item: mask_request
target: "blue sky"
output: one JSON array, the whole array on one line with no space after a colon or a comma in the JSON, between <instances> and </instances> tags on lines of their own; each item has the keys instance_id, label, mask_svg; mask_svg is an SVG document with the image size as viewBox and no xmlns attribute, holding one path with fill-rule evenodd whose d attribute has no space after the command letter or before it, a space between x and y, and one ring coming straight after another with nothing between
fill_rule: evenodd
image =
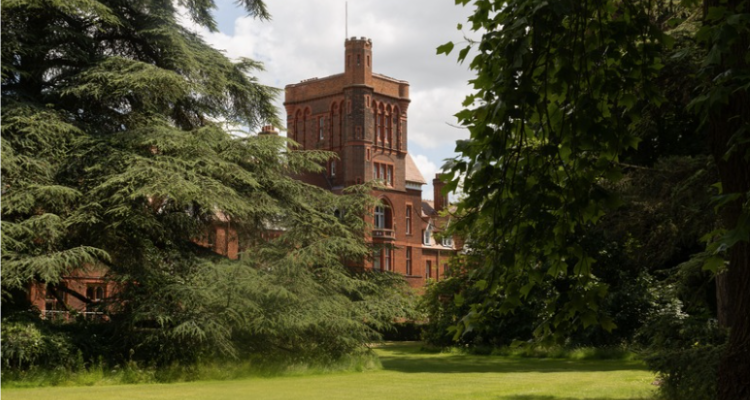
<instances>
[{"instance_id":1,"label":"blue sky","mask_svg":"<svg viewBox=\"0 0 750 400\"><path fill-rule=\"evenodd\" d=\"M237 8L233 0L217 0L216 18L221 32L211 33L197 27L191 27L215 47L224 50L230 58L247 57L265 63L266 71L257 75L261 83L279 88L313 77L322 77L343 72L344 44L346 25L345 3L348 3L348 36L369 37L373 42L373 68L375 72L410 82L411 101L409 112L409 151L427 181L431 182L445 159L454 157L455 140L469 137L465 129L457 128L454 114L460 110L462 101L471 89L467 82L472 77L467 65L457 65L455 53L449 56L436 55L436 47L448 41L464 42L464 35L478 39L473 32L456 30L458 23L465 24L471 9L454 5L454 0L330 0L267 0L266 3L272 16L272 21L259 21L246 16L244 10ZM282 95L277 102L281 119L285 120ZM423 198L430 199L432 195L432 186L424 186Z\"/></svg>"}]
</instances>

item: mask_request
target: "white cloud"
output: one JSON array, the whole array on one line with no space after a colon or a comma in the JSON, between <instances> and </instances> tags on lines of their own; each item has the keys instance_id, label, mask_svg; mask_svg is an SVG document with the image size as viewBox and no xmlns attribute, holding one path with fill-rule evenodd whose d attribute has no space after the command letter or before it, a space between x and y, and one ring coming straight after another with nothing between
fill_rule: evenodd
<instances>
[{"instance_id":1,"label":"white cloud","mask_svg":"<svg viewBox=\"0 0 750 400\"><path fill-rule=\"evenodd\" d=\"M433 188L432 181L439 169L435 163L430 160L427 156L419 154L412 154L412 158L422 174L427 184L423 186L422 199L433 199Z\"/></svg>"},{"instance_id":2,"label":"white cloud","mask_svg":"<svg viewBox=\"0 0 750 400\"><path fill-rule=\"evenodd\" d=\"M431 181L444 159L453 157L454 140L468 137L468 131L453 127L457 121L453 115L461 109L461 103L470 90L466 82L472 77L467 67L456 63L456 55L465 33L456 30L457 23L465 23L471 9L454 5L452 1L416 0L348 0L348 36L369 37L373 42L373 68L375 72L410 82L411 101L409 112L409 149L431 186L423 191L426 198L432 197ZM261 83L279 88L313 77L322 77L343 72L344 62L345 16L344 0L287 0L266 2L272 17L272 21L262 21L246 17L244 11L234 6L234 0L218 0L217 21L222 32L211 33L198 27L190 28L202 34L206 41L216 48L223 49L230 58L247 57L264 63L266 70L256 76ZM436 47L448 41L457 43L455 54L436 56ZM282 95L277 103L282 121L285 120Z\"/></svg>"},{"instance_id":3,"label":"white cloud","mask_svg":"<svg viewBox=\"0 0 750 400\"><path fill-rule=\"evenodd\" d=\"M410 106L409 137L410 141L414 142L427 149L434 149L442 146L455 144L455 140L468 138L469 134L468 130L459 127L456 119L453 115L459 111L462 102L468 93L468 87L438 87L427 90L418 91L412 95L412 102Z\"/></svg>"}]
</instances>

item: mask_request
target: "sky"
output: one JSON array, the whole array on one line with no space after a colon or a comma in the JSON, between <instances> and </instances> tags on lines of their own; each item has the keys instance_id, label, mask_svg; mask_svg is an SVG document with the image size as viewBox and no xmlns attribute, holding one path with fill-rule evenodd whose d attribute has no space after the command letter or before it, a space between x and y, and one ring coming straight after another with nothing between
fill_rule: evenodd
<instances>
[{"instance_id":1,"label":"sky","mask_svg":"<svg viewBox=\"0 0 750 400\"><path fill-rule=\"evenodd\" d=\"M263 21L251 18L231 0L217 0L215 14L220 32L211 32L195 26L190 27L215 48L224 50L230 58L247 57L264 63L266 71L256 75L260 83L280 88L312 77L323 77L344 72L344 42L346 35L371 38L373 45L373 72L410 82L411 103L409 109L409 151L428 183L423 189L423 198L432 199L432 180L446 159L455 157L455 140L468 138L468 131L459 127L454 116L461 108L462 100L472 91L468 82L472 77L467 64L457 64L456 52L448 56L436 54L436 47L452 40L460 50L465 36L475 38L476 34L465 29L458 31L457 24L465 24L472 9L455 5L453 0L266 0L272 19ZM276 102L281 120L286 121L282 94Z\"/></svg>"}]
</instances>

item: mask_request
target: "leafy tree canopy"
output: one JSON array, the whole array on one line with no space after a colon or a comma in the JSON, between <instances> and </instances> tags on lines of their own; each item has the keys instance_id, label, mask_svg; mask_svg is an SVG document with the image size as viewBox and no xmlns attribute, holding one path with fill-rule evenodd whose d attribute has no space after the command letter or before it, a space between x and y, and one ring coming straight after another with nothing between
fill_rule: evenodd
<instances>
[{"instance_id":1,"label":"leafy tree canopy","mask_svg":"<svg viewBox=\"0 0 750 400\"><path fill-rule=\"evenodd\" d=\"M2 2L2 287L6 304L11 293L34 281L54 284L76 269L105 264L121 289L111 301L115 331L112 342L142 358L166 362L208 354L237 355L242 352L277 351L334 355L349 352L376 337L375 331L405 312L398 300L403 283L394 278L356 276L343 266L370 253L364 242L363 216L370 203L367 188L358 188L341 197L291 179L292 174L318 170L332 155L325 152L299 152L283 138L233 134L228 127L245 125L256 132L261 125L280 125L272 101L278 90L262 85L251 74L263 67L252 59L230 60L178 23L180 5L194 22L214 30L213 0L15 0ZM195 243L215 224L224 224L236 233L247 256L238 261L224 260ZM270 17L262 0L243 0L247 12L262 19ZM346 211L341 219L333 216L336 208ZM268 231L282 232L271 241Z\"/></svg>"},{"instance_id":2,"label":"leafy tree canopy","mask_svg":"<svg viewBox=\"0 0 750 400\"><path fill-rule=\"evenodd\" d=\"M612 1L475 0L469 28L482 36L459 51L458 61L465 61L473 48L475 54L469 63L477 77L471 81L475 90L456 117L470 130L471 139L456 144L460 156L446 164L454 175L449 190L461 183L466 196L457 207L462 216L453 227L467 238L472 248L482 252L482 263L470 272L477 288L487 294L472 304L461 325L465 330L493 311L511 312L536 288L546 282L563 277L574 284L546 306L546 319L537 329L538 336L552 340L579 326L599 325L608 330L616 327L599 306L609 287L592 271L600 256L585 242L623 202L611 188L622 179L626 160L639 146L670 145L669 137L650 137L643 118L670 100L660 85L653 85L667 61L662 58L678 37L666 31L683 22L697 2ZM689 90L689 109L700 121L695 138L703 138L718 170L720 195L715 199L721 213L721 228L709 234L707 267L721 272L726 258L728 283L718 288L729 300L718 316L732 328L728 348L720 367L719 390L723 399L740 399L750 394L750 358L746 344L750 339L750 251L747 243L750 230L750 149L748 137L750 118L747 90L750 86L748 39L750 28L750 2L737 0L705 0L698 18L703 23L691 38L703 49L697 52L686 46L678 57L697 58L699 67L692 71L700 82ZM438 54L453 51L453 42L438 47ZM470 0L457 0L456 4L467 5ZM640 160L653 163L654 156ZM661 116L650 121L662 124Z\"/></svg>"}]
</instances>

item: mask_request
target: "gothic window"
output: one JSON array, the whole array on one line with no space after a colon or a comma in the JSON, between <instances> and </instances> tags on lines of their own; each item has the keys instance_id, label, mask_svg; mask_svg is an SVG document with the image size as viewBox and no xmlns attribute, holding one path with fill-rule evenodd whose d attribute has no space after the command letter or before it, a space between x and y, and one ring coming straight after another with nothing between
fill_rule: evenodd
<instances>
[{"instance_id":1,"label":"gothic window","mask_svg":"<svg viewBox=\"0 0 750 400\"><path fill-rule=\"evenodd\" d=\"M387 110L387 114L385 115L386 125L386 131L385 142L388 143L388 147L392 147L393 142L392 127L391 111L390 106L389 106Z\"/></svg>"},{"instance_id":2,"label":"gothic window","mask_svg":"<svg viewBox=\"0 0 750 400\"><path fill-rule=\"evenodd\" d=\"M325 127L325 118L323 117L319 117L319 140L323 140L324 139Z\"/></svg>"},{"instance_id":3,"label":"gothic window","mask_svg":"<svg viewBox=\"0 0 750 400\"><path fill-rule=\"evenodd\" d=\"M86 298L91 302L86 304L86 312L88 317L94 317L99 314L101 314L101 304L104 300L106 292L106 288L104 284L91 284L87 286L86 293Z\"/></svg>"},{"instance_id":4,"label":"gothic window","mask_svg":"<svg viewBox=\"0 0 750 400\"><path fill-rule=\"evenodd\" d=\"M375 229L392 229L393 224L392 219L392 209L384 198L375 208L374 213L374 217Z\"/></svg>"},{"instance_id":5,"label":"gothic window","mask_svg":"<svg viewBox=\"0 0 750 400\"><path fill-rule=\"evenodd\" d=\"M378 133L381 144L385 144L385 110L383 104L381 103L379 107L378 116Z\"/></svg>"},{"instance_id":6,"label":"gothic window","mask_svg":"<svg viewBox=\"0 0 750 400\"><path fill-rule=\"evenodd\" d=\"M385 207L382 205L378 205L377 207L376 205L374 216L375 214L375 228L378 229L385 229Z\"/></svg>"}]
</instances>

